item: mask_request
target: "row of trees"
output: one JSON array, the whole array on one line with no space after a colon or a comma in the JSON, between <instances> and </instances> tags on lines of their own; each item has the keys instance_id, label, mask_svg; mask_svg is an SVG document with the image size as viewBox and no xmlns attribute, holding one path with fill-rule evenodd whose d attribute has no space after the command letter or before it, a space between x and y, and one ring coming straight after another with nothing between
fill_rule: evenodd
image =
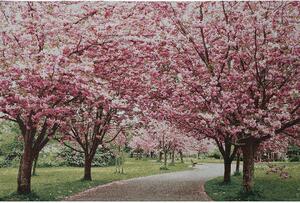
<instances>
[{"instance_id":1,"label":"row of trees","mask_svg":"<svg viewBox=\"0 0 300 203\"><path fill-rule=\"evenodd\" d=\"M159 155L157 160L161 161L164 154L164 166L163 168L167 169L167 163L168 155L171 154L171 164L175 164L175 155L177 152L180 156L181 162L183 162L183 153L204 153L208 151L207 144L203 141L199 141L193 137L185 134L178 129L177 129L175 125L172 125L166 121L160 121L152 119L147 125L143 127L137 128L135 132L136 136L133 137L130 141L129 146L136 151L141 151L149 154L154 153Z\"/></svg>"},{"instance_id":2,"label":"row of trees","mask_svg":"<svg viewBox=\"0 0 300 203\"><path fill-rule=\"evenodd\" d=\"M292 139L299 143L300 84L299 61L300 50L299 39L299 2L208 2L178 3L133 3L81 2L67 3L1 2L0 73L0 104L1 118L16 122L21 130L24 146L18 177L18 193L29 193L32 163L44 146L54 137L72 148L85 154L85 178L90 179L90 164L97 149L113 140L128 126L138 123L148 124L150 119L172 123L169 133L175 136L177 128L181 133L178 137L188 135L198 140L209 138L215 141L224 159L225 169L224 182L230 181L230 165L239 147L243 154L243 189L248 192L252 190L253 182L254 156L258 148L281 140ZM154 130L160 126L154 126Z\"/></svg>"}]
</instances>

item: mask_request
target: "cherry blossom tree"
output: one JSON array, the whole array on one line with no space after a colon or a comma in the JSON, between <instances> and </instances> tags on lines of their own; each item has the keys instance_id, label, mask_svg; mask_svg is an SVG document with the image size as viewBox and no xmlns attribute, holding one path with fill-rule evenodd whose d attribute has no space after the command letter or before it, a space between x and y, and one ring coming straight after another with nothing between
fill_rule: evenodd
<instances>
[{"instance_id":1,"label":"cherry blossom tree","mask_svg":"<svg viewBox=\"0 0 300 203\"><path fill-rule=\"evenodd\" d=\"M166 16L160 21L165 33L170 34L164 44L168 46L169 64L169 77L179 75L179 82L174 92L169 92L168 96L172 96L173 105L195 118L199 118L197 123L203 122L203 112L212 117L213 125L209 124L210 128L204 128L200 127L200 131L212 130L217 132L216 136L221 138L225 134L229 139L228 144L241 147L243 154L243 180L244 190L248 192L252 190L253 183L254 157L257 148L262 142L280 134L295 138L299 133L299 72L298 68L299 42L299 4L294 2L214 2L210 3L185 3L163 4L158 5L161 16ZM176 104L176 101L182 101L185 105Z\"/></svg>"},{"instance_id":2,"label":"cherry blossom tree","mask_svg":"<svg viewBox=\"0 0 300 203\"><path fill-rule=\"evenodd\" d=\"M18 193L30 193L30 178L29 171L31 170L32 160L61 126L68 126L64 121L76 121L82 111L86 111L83 116L97 116L97 111L106 114L106 121L112 119L112 114L116 114L114 103L110 107L111 101L107 95L100 99L103 90L98 97L91 98L91 91L87 77L83 77L82 72L91 74L102 80L100 86L106 86L107 93L113 97L125 98L129 93L139 95L138 89L142 87L138 82L143 80L137 68L132 68L132 71L127 71L127 67L141 67L142 57L132 57L136 55L142 56L137 52L129 51L129 46L136 43L143 44L141 40L142 33L125 28L133 23L142 25L139 19L147 10L144 4L139 5L126 3L121 4L98 2L91 3L80 2L68 3L22 2L18 3L12 2L2 2L1 7L1 52L0 61L3 68L1 72L1 112L5 113L2 117L18 123L23 134L25 150L20 166L20 171L18 181ZM91 104L94 98L97 104L90 109L84 105ZM96 123L98 127L104 130L103 124ZM68 120L68 116L76 115L74 119ZM131 85L124 89L124 82ZM147 37L148 33L144 33L143 37Z\"/></svg>"},{"instance_id":3,"label":"cherry blossom tree","mask_svg":"<svg viewBox=\"0 0 300 203\"><path fill-rule=\"evenodd\" d=\"M18 193L29 193L31 190L30 186L31 178L31 170L33 160L54 135L58 129L73 112L70 104L80 98L85 96L85 88L80 84L84 83L73 72L71 67L63 67L59 65L61 61L60 53L56 50L61 46L56 36L55 21L45 20L52 15L41 15L40 10L45 8L47 4L35 7L32 3L13 3L3 2L1 5L1 24L2 28L1 37L1 54L0 58L2 69L0 73L1 80L0 109L2 118L16 122L20 128L24 145L24 149L19 168L18 181Z\"/></svg>"}]
</instances>

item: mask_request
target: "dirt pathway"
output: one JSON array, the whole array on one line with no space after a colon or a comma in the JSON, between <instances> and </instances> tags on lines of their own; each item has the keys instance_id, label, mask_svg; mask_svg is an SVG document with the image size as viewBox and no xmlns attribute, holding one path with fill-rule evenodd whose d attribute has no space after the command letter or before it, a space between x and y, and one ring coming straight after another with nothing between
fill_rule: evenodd
<instances>
[{"instance_id":1,"label":"dirt pathway","mask_svg":"<svg viewBox=\"0 0 300 203\"><path fill-rule=\"evenodd\" d=\"M137 200L141 201L172 200L190 200L207 201L211 200L204 191L204 185L205 181L214 177L221 176L223 173L223 164L218 164L212 163L210 164L204 164L195 166L194 169L180 172L175 172L150 176L137 178L126 180L113 182L105 185L98 186L65 199L68 200L82 200L89 201L93 200L104 201L133 201ZM233 163L232 168L232 172L235 165Z\"/></svg>"}]
</instances>

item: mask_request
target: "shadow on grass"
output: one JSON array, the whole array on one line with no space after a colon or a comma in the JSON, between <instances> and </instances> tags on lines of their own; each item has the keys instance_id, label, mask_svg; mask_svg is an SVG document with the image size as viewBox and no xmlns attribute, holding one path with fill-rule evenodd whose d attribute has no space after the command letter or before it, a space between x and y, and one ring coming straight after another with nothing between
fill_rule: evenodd
<instances>
[{"instance_id":1,"label":"shadow on grass","mask_svg":"<svg viewBox=\"0 0 300 203\"><path fill-rule=\"evenodd\" d=\"M264 199L263 192L262 188L261 188L258 186L257 186L252 190L254 191L248 192L243 191L245 190L240 190L240 192L238 194L237 199L245 201L258 201Z\"/></svg>"},{"instance_id":2,"label":"shadow on grass","mask_svg":"<svg viewBox=\"0 0 300 203\"><path fill-rule=\"evenodd\" d=\"M0 198L1 202L3 200L8 200L13 201L17 200L28 201L36 201L40 200L40 198L33 190L30 194L24 195L19 194L16 192L11 193L6 196L4 196L1 200Z\"/></svg>"},{"instance_id":3,"label":"shadow on grass","mask_svg":"<svg viewBox=\"0 0 300 203\"><path fill-rule=\"evenodd\" d=\"M263 194L263 188L262 188L258 185L255 186L252 192L245 192L241 186L241 182L240 181L239 182L237 177L232 176L231 181L232 182L226 183L222 182L222 177L217 178L209 181L205 184L205 190L208 194L209 196L213 197L213 200L222 201L260 201L264 199L265 198Z\"/></svg>"}]
</instances>

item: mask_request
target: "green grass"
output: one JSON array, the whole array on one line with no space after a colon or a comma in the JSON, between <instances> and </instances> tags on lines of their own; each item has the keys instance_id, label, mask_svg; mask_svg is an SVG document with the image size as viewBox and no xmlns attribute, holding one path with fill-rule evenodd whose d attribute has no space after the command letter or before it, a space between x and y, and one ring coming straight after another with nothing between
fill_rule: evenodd
<instances>
[{"instance_id":1,"label":"green grass","mask_svg":"<svg viewBox=\"0 0 300 203\"><path fill-rule=\"evenodd\" d=\"M191 163L191 160L200 164L203 163L224 163L224 160L222 159L206 158L198 158L200 159L191 157L185 157L184 160L184 162L189 163Z\"/></svg>"},{"instance_id":2,"label":"green grass","mask_svg":"<svg viewBox=\"0 0 300 203\"><path fill-rule=\"evenodd\" d=\"M71 195L92 187L114 181L128 179L137 177L146 176L163 173L184 170L188 168L189 164L176 163L174 166L168 166L169 170L160 170L161 163L156 162L156 160L136 160L132 158L127 158L124 167L125 174L118 174L114 173L116 167L106 167L92 168L92 175L93 181L82 181L81 179L83 175L83 168L69 167L37 168L37 176L32 177L32 194L25 196L16 195L17 179L17 168L0 168L0 200L60 200L67 196Z\"/></svg>"},{"instance_id":3,"label":"green grass","mask_svg":"<svg viewBox=\"0 0 300 203\"><path fill-rule=\"evenodd\" d=\"M232 180L231 183L226 185L222 184L222 176L208 181L205 185L205 190L210 197L214 200L219 201L224 201L237 200L241 201L246 200L279 201L300 201L300 163L276 163L277 165L284 164L287 166L286 171L288 171L292 178L284 179L280 178L278 174L266 174L268 167L264 164L257 164L255 169L254 190L253 194L247 195L242 192L242 176L232 176Z\"/></svg>"}]
</instances>

